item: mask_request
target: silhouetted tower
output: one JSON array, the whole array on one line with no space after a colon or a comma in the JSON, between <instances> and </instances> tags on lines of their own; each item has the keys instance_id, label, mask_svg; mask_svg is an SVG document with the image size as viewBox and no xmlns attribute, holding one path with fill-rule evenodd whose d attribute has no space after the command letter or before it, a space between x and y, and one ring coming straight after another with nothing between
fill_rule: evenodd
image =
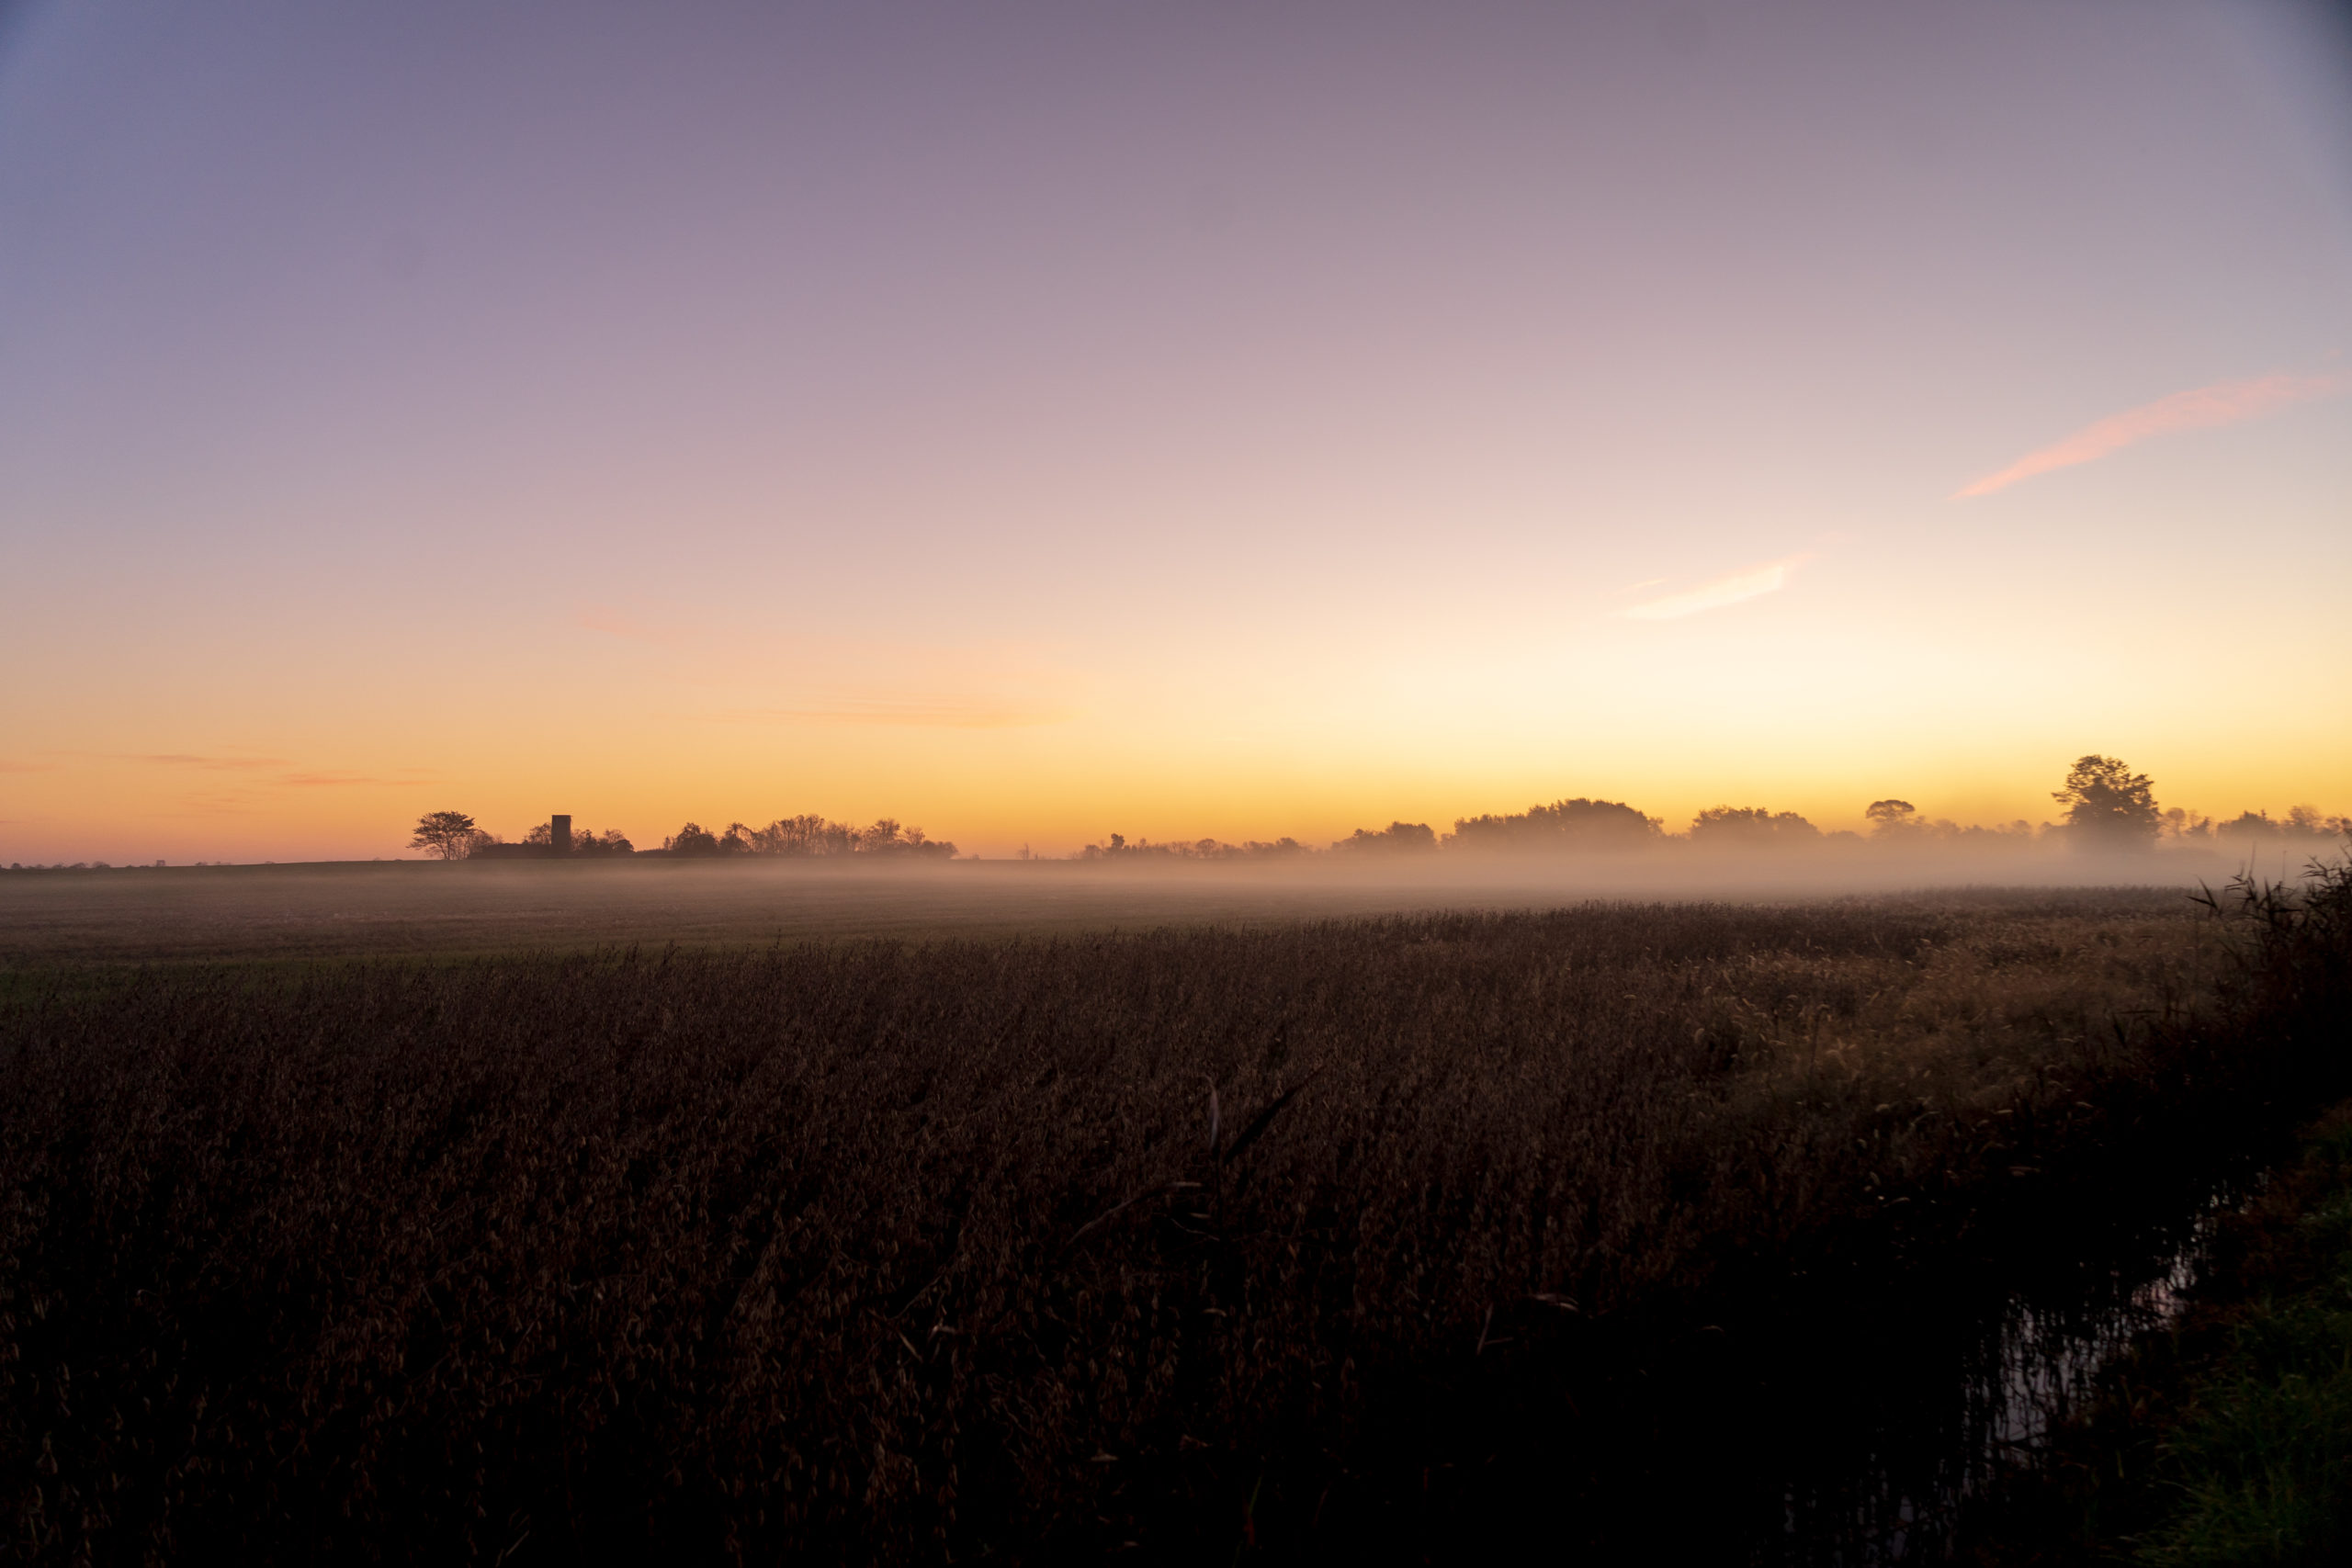
<instances>
[{"instance_id":1,"label":"silhouetted tower","mask_svg":"<svg viewBox=\"0 0 2352 1568\"><path fill-rule=\"evenodd\" d=\"M551 816L549 840L552 852L558 855L570 854L571 847L571 818L564 813Z\"/></svg>"}]
</instances>

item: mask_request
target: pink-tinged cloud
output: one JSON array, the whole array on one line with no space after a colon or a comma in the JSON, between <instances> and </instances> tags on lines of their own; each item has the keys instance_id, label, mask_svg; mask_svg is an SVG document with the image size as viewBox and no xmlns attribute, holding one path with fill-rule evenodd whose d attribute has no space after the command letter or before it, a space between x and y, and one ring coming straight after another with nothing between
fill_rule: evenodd
<instances>
[{"instance_id":1,"label":"pink-tinged cloud","mask_svg":"<svg viewBox=\"0 0 2352 1568\"><path fill-rule=\"evenodd\" d=\"M1810 558L1801 555L1746 569L1716 579L1690 591L1640 603L1619 613L1626 618L1647 620L1674 619L1736 604L1774 592L1786 586L1795 567Z\"/></svg>"},{"instance_id":2,"label":"pink-tinged cloud","mask_svg":"<svg viewBox=\"0 0 2352 1568\"><path fill-rule=\"evenodd\" d=\"M2150 437L2182 431L2227 425L2257 418L2284 407L2337 392L2347 384L2343 375L2301 376L2281 373L2181 391L2100 420L1956 491L1955 499L1983 496L2048 471L2092 461Z\"/></svg>"}]
</instances>

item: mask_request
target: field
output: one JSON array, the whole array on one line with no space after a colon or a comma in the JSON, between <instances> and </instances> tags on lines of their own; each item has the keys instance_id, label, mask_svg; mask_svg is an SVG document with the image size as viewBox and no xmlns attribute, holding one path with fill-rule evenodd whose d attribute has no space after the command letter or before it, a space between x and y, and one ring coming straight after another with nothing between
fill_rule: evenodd
<instances>
[{"instance_id":1,"label":"field","mask_svg":"<svg viewBox=\"0 0 2352 1568\"><path fill-rule=\"evenodd\" d=\"M2153 882L2166 897L2229 876L2236 862L2185 852L2120 863L2042 862L2025 866L1939 856L1873 856L1862 865L1831 857L1762 853L1408 863L1106 865L1050 861L865 866L828 861L395 863L121 868L110 871L0 873L0 969L58 962L418 956L630 945L730 945L836 937L1001 937L1212 924L1257 927L1313 918L1462 908L1541 908L1593 899L1820 899L1868 889L1965 903L2021 880L2055 886L2063 874L2094 886Z\"/></svg>"},{"instance_id":2,"label":"field","mask_svg":"<svg viewBox=\"0 0 2352 1568\"><path fill-rule=\"evenodd\" d=\"M2216 920L2175 889L2110 889L1296 919L1258 905L1211 923L1114 932L1073 918L1029 933L794 941L528 951L469 934L475 956L361 955L119 962L222 944L83 916L19 936L0 1022L0 1461L11 1554L32 1561L244 1558L1048 1560L1135 1548L1148 1558L1472 1556L1530 1521L1610 1561L1676 1505L1724 1561L1780 1552L1788 1477L1726 1432L1717 1382L1754 1382L1757 1345L1929 1303L2075 1243L2124 1202L2203 1192L2220 1166L2340 1083L2341 957L2312 959L2309 923Z\"/></svg>"}]
</instances>

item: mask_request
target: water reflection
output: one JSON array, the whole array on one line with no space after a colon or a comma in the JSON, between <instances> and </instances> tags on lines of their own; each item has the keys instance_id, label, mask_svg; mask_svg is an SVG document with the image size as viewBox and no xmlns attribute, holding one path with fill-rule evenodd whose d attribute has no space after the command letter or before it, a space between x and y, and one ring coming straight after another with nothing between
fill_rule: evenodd
<instances>
[{"instance_id":1,"label":"water reflection","mask_svg":"<svg viewBox=\"0 0 2352 1568\"><path fill-rule=\"evenodd\" d=\"M2177 1319L2196 1281L2227 1195L2199 1202L2185 1218L2102 1238L2087 1256L2002 1288L1991 1280L1925 1291L1910 1302L1882 1303L1875 1322L1822 1325L1809 1346L1810 1376L1791 1366L1777 1375L1787 1406L1788 1473L1781 1486L1775 1539L1756 1542L1753 1561L1860 1567L1947 1561L1963 1512L2008 1468L2030 1457L2057 1423L2091 1393L2099 1367L2134 1338Z\"/></svg>"}]
</instances>

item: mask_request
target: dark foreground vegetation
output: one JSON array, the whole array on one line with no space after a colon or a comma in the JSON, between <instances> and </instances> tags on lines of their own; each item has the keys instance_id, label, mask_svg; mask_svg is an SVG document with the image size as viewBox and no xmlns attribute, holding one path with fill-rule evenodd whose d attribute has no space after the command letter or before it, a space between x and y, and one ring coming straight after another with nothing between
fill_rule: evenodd
<instances>
[{"instance_id":1,"label":"dark foreground vegetation","mask_svg":"<svg viewBox=\"0 0 2352 1568\"><path fill-rule=\"evenodd\" d=\"M1987 1563L2078 1565L2130 1561L2166 1568L2337 1564L2352 1559L2352 1102L2343 1103L2304 1132L2294 1157L2216 1220L2194 1293L2183 1313L2101 1367L2094 1392L1984 1512L1970 1555ZM2344 879L2323 879L2318 897L2289 902L2263 890L2238 889L2238 909L2270 937L2255 950L2275 994L2290 987L2308 1003L2340 1010L2346 998L2346 924L2352 916ZM2352 1029L2338 1011L2332 1050L2352 1047ZM2326 1040L2327 1021L2314 1010L2315 1041Z\"/></svg>"},{"instance_id":2,"label":"dark foreground vegetation","mask_svg":"<svg viewBox=\"0 0 2352 1568\"><path fill-rule=\"evenodd\" d=\"M2249 1201L2220 1218L2193 1300L2177 1320L2143 1337L2100 1370L2095 1393L1983 1513L1969 1556L1976 1562L2054 1567L2126 1562L2180 1568L2337 1564L2352 1558L2352 1106L2344 1106L2316 1125L2298 1158Z\"/></svg>"},{"instance_id":3,"label":"dark foreground vegetation","mask_svg":"<svg viewBox=\"0 0 2352 1568\"><path fill-rule=\"evenodd\" d=\"M169 1558L1049 1560L1140 1545L1148 1555L1478 1556L1541 1499L1559 1545L1622 1543L1674 1510L1684 1546L1711 1528L1671 1461L1628 1463L1740 1325L2034 1245L2116 1192L2343 1085L2344 930L2309 913L2233 926L2149 892L1758 908L1604 908L1022 942L812 945L770 951L18 975L0 1022L0 1461L9 1555L32 1560Z\"/></svg>"}]
</instances>

